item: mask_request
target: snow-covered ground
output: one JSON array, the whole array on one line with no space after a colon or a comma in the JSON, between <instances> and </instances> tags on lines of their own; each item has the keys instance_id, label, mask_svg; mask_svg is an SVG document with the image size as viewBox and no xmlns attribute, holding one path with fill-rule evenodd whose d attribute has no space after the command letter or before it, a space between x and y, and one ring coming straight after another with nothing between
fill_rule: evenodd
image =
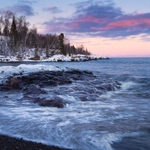
<instances>
[{"instance_id":1,"label":"snow-covered ground","mask_svg":"<svg viewBox=\"0 0 150 150\"><path fill-rule=\"evenodd\" d=\"M80 55L82 54L74 55L70 55L72 56L67 55L67 56L62 55L58 54L60 55L55 55L47 59L43 59L42 61L57 61L55 62L60 61L86 61L91 60L102 59L106 59L106 57L101 57L97 55Z\"/></svg>"},{"instance_id":2,"label":"snow-covered ground","mask_svg":"<svg viewBox=\"0 0 150 150\"><path fill-rule=\"evenodd\" d=\"M66 56L59 54L55 55L51 56L53 57L46 58L42 57L38 60L32 60L28 57L23 58L20 60L18 60L18 58L14 56L9 57L5 57L1 55L0 56L0 62L9 62L24 61L46 61L55 62L59 62L63 61L61 62L67 61L65 62L69 61L67 62L74 61L86 61L93 60L104 59L108 59L107 57L103 57L96 55L83 55L79 54L77 55L73 55L69 56L69 55Z\"/></svg>"}]
</instances>

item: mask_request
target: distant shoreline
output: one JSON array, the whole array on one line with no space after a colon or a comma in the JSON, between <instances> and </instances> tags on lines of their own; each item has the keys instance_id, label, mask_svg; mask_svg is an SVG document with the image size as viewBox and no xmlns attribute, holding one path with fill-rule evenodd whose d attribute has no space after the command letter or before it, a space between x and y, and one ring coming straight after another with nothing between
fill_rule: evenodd
<instances>
[{"instance_id":1,"label":"distant shoreline","mask_svg":"<svg viewBox=\"0 0 150 150\"><path fill-rule=\"evenodd\" d=\"M59 55L55 55L53 56L48 58L36 60L37 59L32 59L28 58L20 60L15 57L6 58L4 57L0 57L0 62L5 63L5 62L7 63L11 62L10 63L18 62L17 63L25 62L29 63L27 62L37 62L35 63L40 62L84 62L94 60L102 60L109 59L108 57L104 57L96 55L77 55L69 56Z\"/></svg>"},{"instance_id":2,"label":"distant shoreline","mask_svg":"<svg viewBox=\"0 0 150 150\"><path fill-rule=\"evenodd\" d=\"M48 62L46 63L50 62L48 63L62 62L62 63L65 62L71 63L72 62L78 62L76 63L81 62L85 62L97 60L107 60L105 59L91 59L93 60L81 61L10 61L6 62L4 61L0 61L0 63L41 63ZM109 59L109 58L108 57L108 59Z\"/></svg>"}]
</instances>

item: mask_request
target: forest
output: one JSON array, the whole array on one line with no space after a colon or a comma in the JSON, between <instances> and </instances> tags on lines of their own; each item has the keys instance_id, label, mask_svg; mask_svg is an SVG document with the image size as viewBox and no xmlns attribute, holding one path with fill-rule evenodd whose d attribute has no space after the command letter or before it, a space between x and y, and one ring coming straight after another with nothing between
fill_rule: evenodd
<instances>
[{"instance_id":1,"label":"forest","mask_svg":"<svg viewBox=\"0 0 150 150\"><path fill-rule=\"evenodd\" d=\"M19 17L13 13L9 11L0 14L0 55L7 57L8 56L15 56L19 59L21 59L26 56L27 54L29 58L31 50L33 53L32 58L29 59L39 60L41 55L45 55L45 59L57 54L70 55L68 56L79 54L90 55L90 52L86 49L85 49L83 45L76 47L75 46L70 44L67 39L64 35L64 33L60 33L59 35L53 34L40 34L37 32L37 28L35 26L29 27L31 26L29 22L27 20L25 16L19 16Z\"/></svg>"}]
</instances>

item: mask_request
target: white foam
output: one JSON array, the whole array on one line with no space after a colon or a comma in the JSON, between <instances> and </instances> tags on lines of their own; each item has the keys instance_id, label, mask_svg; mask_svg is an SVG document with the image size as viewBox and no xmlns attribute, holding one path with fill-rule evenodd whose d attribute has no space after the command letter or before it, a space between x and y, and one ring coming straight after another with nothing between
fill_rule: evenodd
<instances>
[{"instance_id":1,"label":"white foam","mask_svg":"<svg viewBox=\"0 0 150 150\"><path fill-rule=\"evenodd\" d=\"M66 120L66 121L58 123L57 126L58 127L70 125L72 123L68 120Z\"/></svg>"},{"instance_id":2,"label":"white foam","mask_svg":"<svg viewBox=\"0 0 150 150\"><path fill-rule=\"evenodd\" d=\"M128 89L137 85L137 83L129 81L127 82L121 82L122 86L121 84L121 90L124 91L128 90Z\"/></svg>"},{"instance_id":3,"label":"white foam","mask_svg":"<svg viewBox=\"0 0 150 150\"><path fill-rule=\"evenodd\" d=\"M100 107L94 107L94 103L85 104L81 106L81 102L78 106L73 105L69 105L69 106L62 109L53 108L45 107L40 107L37 105L31 103L30 106L13 107L9 108L5 107L1 107L0 118L1 121L0 130L1 133L8 134L17 137L38 142L41 142L45 144L52 145L60 146L61 147L73 149L88 150L94 149L95 150L113 150L111 146L114 142L118 142L124 137L133 136L137 136L142 133L136 132L127 132L123 133L121 132L117 132L111 133L107 131L100 131L95 129L98 124L94 127L95 121L104 124L109 125L106 121L111 119L111 120L115 119L121 116L114 116L113 119L111 115L106 117ZM102 103L95 102L95 106L101 106ZM107 107L106 109L112 109ZM101 107L106 108L104 106Z\"/></svg>"},{"instance_id":4,"label":"white foam","mask_svg":"<svg viewBox=\"0 0 150 150\"><path fill-rule=\"evenodd\" d=\"M63 98L65 100L70 103L75 103L79 100L75 98L75 97L67 95L59 95L59 97Z\"/></svg>"},{"instance_id":5,"label":"white foam","mask_svg":"<svg viewBox=\"0 0 150 150\"><path fill-rule=\"evenodd\" d=\"M122 139L121 134L117 133L106 133L108 134L104 134L100 141L101 145L101 147L105 150L112 150L111 144L114 142L117 142L121 140Z\"/></svg>"}]
</instances>

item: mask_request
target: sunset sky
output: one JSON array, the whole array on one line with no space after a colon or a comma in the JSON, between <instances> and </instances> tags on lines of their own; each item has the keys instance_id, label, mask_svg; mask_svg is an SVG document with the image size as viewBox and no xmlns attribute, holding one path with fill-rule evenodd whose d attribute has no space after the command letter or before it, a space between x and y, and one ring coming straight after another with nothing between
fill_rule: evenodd
<instances>
[{"instance_id":1,"label":"sunset sky","mask_svg":"<svg viewBox=\"0 0 150 150\"><path fill-rule=\"evenodd\" d=\"M63 32L70 42L76 46L83 44L91 53L97 54L110 57L142 57L150 57L150 0L2 0L0 2L0 12L9 10L13 12L18 16L25 15L28 21L33 25L33 24L38 28L38 32L44 34L46 33L59 34Z\"/></svg>"}]
</instances>

